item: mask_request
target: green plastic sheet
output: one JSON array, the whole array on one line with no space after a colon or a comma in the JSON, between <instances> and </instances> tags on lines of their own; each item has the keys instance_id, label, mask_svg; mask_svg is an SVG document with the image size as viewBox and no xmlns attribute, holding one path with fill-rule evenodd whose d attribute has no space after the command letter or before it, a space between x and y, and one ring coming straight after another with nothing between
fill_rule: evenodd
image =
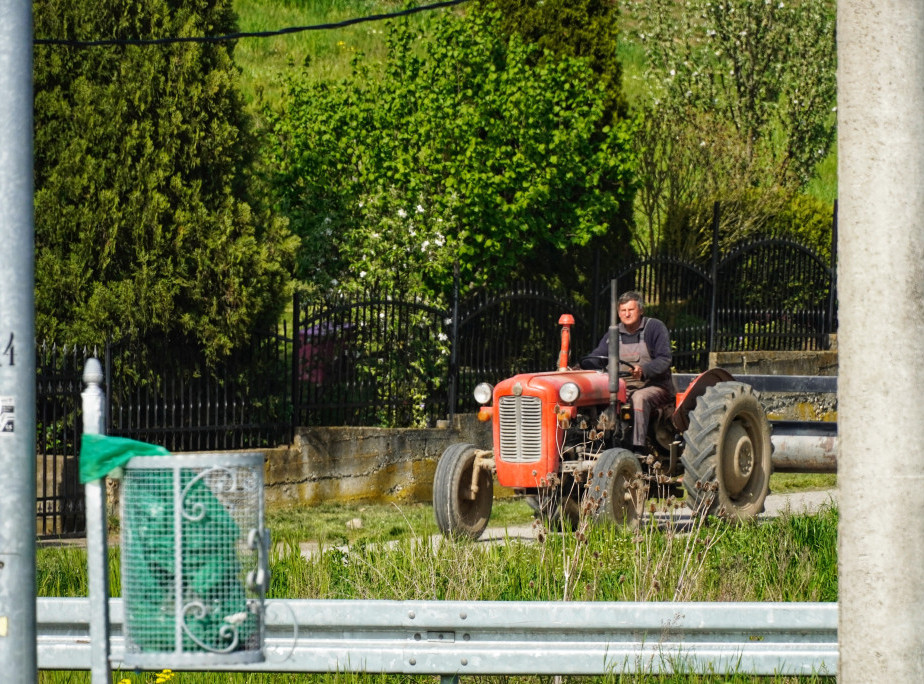
<instances>
[{"instance_id":1,"label":"green plastic sheet","mask_svg":"<svg viewBox=\"0 0 924 684\"><path fill-rule=\"evenodd\" d=\"M169 451L163 447L156 445L125 438L91 434L84 434L82 438L79 462L79 470L80 482L84 484L105 477L114 470L123 466L132 458L136 456L169 455Z\"/></svg>"}]
</instances>

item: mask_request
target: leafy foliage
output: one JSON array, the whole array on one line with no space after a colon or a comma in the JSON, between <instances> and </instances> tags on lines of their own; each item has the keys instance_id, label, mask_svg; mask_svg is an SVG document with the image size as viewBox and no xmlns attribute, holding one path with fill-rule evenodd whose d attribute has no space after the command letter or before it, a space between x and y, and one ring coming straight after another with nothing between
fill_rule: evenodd
<instances>
[{"instance_id":1,"label":"leafy foliage","mask_svg":"<svg viewBox=\"0 0 924 684\"><path fill-rule=\"evenodd\" d=\"M264 317L276 315L285 291L293 245L284 228L249 200L245 171L252 152L229 44L94 47L38 47L34 63L35 141L36 300L38 336L90 343L171 331L194 334L211 356L222 354ZM38 0L34 5L35 34L40 37L81 39L191 36L232 32L235 25L230 1L103 0L90 12L81 0Z\"/></svg>"},{"instance_id":2,"label":"leafy foliage","mask_svg":"<svg viewBox=\"0 0 924 684\"><path fill-rule=\"evenodd\" d=\"M519 34L528 43L537 45L541 50L535 54L537 61L548 53L557 56L585 58L605 92L607 110L613 118L625 114L626 105L622 93L622 65L618 57L619 34L618 5L610 0L546 0L540 3L533 0L488 0L480 4L495 7L500 11L500 28L504 35Z\"/></svg>"},{"instance_id":3,"label":"leafy foliage","mask_svg":"<svg viewBox=\"0 0 924 684\"><path fill-rule=\"evenodd\" d=\"M516 278L530 259L550 252L558 255L608 232L629 205L632 192L628 125L606 125L607 94L584 61L568 57L535 59L538 48L515 35L508 39L500 32L500 14L490 11L440 17L426 33L403 22L389 26L387 59L380 71L357 59L353 77L335 84L313 84L305 75L291 79L282 111L274 116L273 162L278 170L275 181L281 208L302 240L300 277L315 283L405 283L430 293L445 293L451 286L454 262L458 260L463 284L506 283Z\"/></svg>"},{"instance_id":4,"label":"leafy foliage","mask_svg":"<svg viewBox=\"0 0 924 684\"><path fill-rule=\"evenodd\" d=\"M720 198L738 210L724 212L722 235L729 241L763 228L763 219L785 209L795 194L810 180L815 168L825 158L835 139L835 57L833 4L827 0L791 3L760 0L685 0L648 0L632 3L630 11L638 18L639 38L646 47L651 101L642 109L643 122L635 141L639 157L639 213L643 218L641 246L647 253L661 249L694 256L708 232L712 201Z\"/></svg>"}]
</instances>

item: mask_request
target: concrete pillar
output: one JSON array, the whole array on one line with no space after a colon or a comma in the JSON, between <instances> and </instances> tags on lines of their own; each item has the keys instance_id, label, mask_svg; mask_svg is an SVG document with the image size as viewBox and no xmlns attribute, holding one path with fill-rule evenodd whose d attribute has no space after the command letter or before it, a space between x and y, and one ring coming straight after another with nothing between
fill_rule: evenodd
<instances>
[{"instance_id":1,"label":"concrete pillar","mask_svg":"<svg viewBox=\"0 0 924 684\"><path fill-rule=\"evenodd\" d=\"M0 668L2 681L13 683L35 682L37 678L35 584L35 425L34 256L32 193L32 41L31 3L20 0L0 0L0 478Z\"/></svg>"},{"instance_id":2,"label":"concrete pillar","mask_svg":"<svg viewBox=\"0 0 924 684\"><path fill-rule=\"evenodd\" d=\"M839 337L840 362L838 399L840 519L839 538L839 602L840 682L919 682L924 671L924 403L921 398L924 387L924 4L918 0L838 0Z\"/></svg>"}]
</instances>

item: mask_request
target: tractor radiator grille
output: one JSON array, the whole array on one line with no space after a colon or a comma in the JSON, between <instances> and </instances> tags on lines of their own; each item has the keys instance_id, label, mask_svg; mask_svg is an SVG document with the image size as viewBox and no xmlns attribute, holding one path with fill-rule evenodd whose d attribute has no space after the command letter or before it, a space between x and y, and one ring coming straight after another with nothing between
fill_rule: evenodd
<instances>
[{"instance_id":1,"label":"tractor radiator grille","mask_svg":"<svg viewBox=\"0 0 924 684\"><path fill-rule=\"evenodd\" d=\"M500 431L500 459L506 462L537 462L541 459L542 432L541 428L542 406L540 397L509 396L499 398Z\"/></svg>"}]
</instances>

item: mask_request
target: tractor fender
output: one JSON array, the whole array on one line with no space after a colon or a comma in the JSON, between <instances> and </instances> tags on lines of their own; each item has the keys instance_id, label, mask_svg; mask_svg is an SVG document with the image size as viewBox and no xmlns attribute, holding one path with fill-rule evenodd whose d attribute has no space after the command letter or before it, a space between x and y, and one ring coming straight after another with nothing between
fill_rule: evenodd
<instances>
[{"instance_id":1,"label":"tractor fender","mask_svg":"<svg viewBox=\"0 0 924 684\"><path fill-rule=\"evenodd\" d=\"M689 425L688 414L695 407L697 399L710 387L722 382L733 381L734 377L727 371L721 368L714 368L706 371L694 378L685 391L676 396L676 406L672 418L673 426L680 432L685 432Z\"/></svg>"}]
</instances>

